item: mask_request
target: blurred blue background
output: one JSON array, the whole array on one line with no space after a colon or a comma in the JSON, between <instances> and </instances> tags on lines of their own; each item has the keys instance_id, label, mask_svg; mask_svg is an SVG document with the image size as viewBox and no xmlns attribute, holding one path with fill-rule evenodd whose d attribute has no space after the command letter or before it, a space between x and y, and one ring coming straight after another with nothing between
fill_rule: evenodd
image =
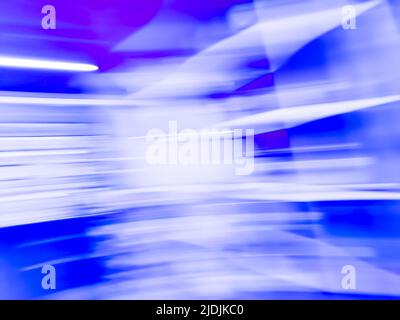
<instances>
[{"instance_id":1,"label":"blurred blue background","mask_svg":"<svg viewBox=\"0 0 400 320\"><path fill-rule=\"evenodd\" d=\"M391 299L400 297L400 85L400 1L294 0L95 0L4 0L0 1L0 135L0 299ZM167 130L169 121L176 121L180 129L225 128L254 130L254 170L250 175L238 176L227 166L150 165L146 161L146 133L153 128ZM8 65L9 58L37 61L82 63L98 67L90 71ZM42 288L42 266L51 264L56 269L56 290ZM41 9L52 4L56 10L56 29L43 29ZM343 287L343 266L354 266L356 288ZM354 8L353 27L348 28L343 6Z\"/></svg>"}]
</instances>

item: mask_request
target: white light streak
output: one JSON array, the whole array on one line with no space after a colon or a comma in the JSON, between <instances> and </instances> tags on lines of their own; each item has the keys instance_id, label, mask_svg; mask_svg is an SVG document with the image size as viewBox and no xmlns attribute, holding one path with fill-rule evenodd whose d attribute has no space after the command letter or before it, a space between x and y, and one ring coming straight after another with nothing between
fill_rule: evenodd
<instances>
[{"instance_id":1,"label":"white light streak","mask_svg":"<svg viewBox=\"0 0 400 320\"><path fill-rule=\"evenodd\" d=\"M64 62L62 61L44 60L25 58L20 58L0 56L0 66L7 67L17 68L38 69L56 70L85 72L98 70L97 66L90 64L82 63Z\"/></svg>"}]
</instances>

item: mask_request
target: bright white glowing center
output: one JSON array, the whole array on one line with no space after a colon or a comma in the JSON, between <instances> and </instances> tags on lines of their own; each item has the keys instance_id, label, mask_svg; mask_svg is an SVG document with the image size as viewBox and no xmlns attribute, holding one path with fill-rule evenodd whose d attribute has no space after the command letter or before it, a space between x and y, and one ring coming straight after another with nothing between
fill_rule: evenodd
<instances>
[{"instance_id":1,"label":"bright white glowing center","mask_svg":"<svg viewBox=\"0 0 400 320\"><path fill-rule=\"evenodd\" d=\"M94 65L82 63L77 63L57 61L45 60L30 59L24 58L18 58L6 57L0 56L0 66L20 68L41 69L57 70L74 71L94 71L98 70L98 67Z\"/></svg>"}]
</instances>

